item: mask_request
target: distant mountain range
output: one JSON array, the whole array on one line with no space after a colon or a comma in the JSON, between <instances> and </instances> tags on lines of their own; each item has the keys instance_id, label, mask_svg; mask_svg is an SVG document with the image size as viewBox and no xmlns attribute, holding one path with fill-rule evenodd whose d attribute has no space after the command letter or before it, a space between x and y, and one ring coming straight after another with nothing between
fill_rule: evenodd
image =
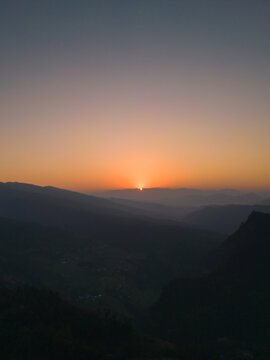
<instances>
[{"instance_id":1,"label":"distant mountain range","mask_svg":"<svg viewBox=\"0 0 270 360\"><path fill-rule=\"evenodd\" d=\"M188 341L198 343L223 339L227 341L231 339L244 342L268 344L270 333L270 285L269 281L270 271L270 215L257 212L253 212L244 224L207 258L208 274L197 278L181 279L170 283L164 290L158 302L152 307L149 317L149 325L152 332L161 337L181 343Z\"/></svg>"},{"instance_id":2,"label":"distant mountain range","mask_svg":"<svg viewBox=\"0 0 270 360\"><path fill-rule=\"evenodd\" d=\"M264 193L249 193L242 191L230 189L220 190L205 190L181 188L172 189L166 188L146 188L141 191L138 189L131 189L115 190L95 193L95 195L106 198L113 198L137 201L157 203L169 206L182 206L187 207L211 205L243 204L259 204L267 195Z\"/></svg>"},{"instance_id":3,"label":"distant mountain range","mask_svg":"<svg viewBox=\"0 0 270 360\"><path fill-rule=\"evenodd\" d=\"M190 213L196 210L198 207L190 206L176 206L164 205L159 203L130 200L125 199L113 198L109 198L111 202L126 206L131 212L131 210L136 214L140 213L142 215L155 219L171 220L179 222L184 223L184 218Z\"/></svg>"}]
</instances>

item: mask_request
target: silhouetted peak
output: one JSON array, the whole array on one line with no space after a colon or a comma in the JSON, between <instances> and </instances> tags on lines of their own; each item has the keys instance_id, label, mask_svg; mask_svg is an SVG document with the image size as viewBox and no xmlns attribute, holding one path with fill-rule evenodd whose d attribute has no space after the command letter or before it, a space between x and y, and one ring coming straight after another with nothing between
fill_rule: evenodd
<instances>
[{"instance_id":1,"label":"silhouetted peak","mask_svg":"<svg viewBox=\"0 0 270 360\"><path fill-rule=\"evenodd\" d=\"M265 224L266 225L270 225L270 215L268 214L256 211L252 211L252 212L249 216L247 220L246 224L251 224L249 223L261 225Z\"/></svg>"},{"instance_id":2,"label":"silhouetted peak","mask_svg":"<svg viewBox=\"0 0 270 360\"><path fill-rule=\"evenodd\" d=\"M270 214L266 214L261 212L253 211L248 217L247 221L240 226L239 230L232 235L228 238L227 243L234 243L243 246L249 246L251 245L256 247L260 244L267 242L268 244L268 237L270 233Z\"/></svg>"},{"instance_id":3,"label":"silhouetted peak","mask_svg":"<svg viewBox=\"0 0 270 360\"><path fill-rule=\"evenodd\" d=\"M247 259L252 266L256 266L259 256L267 256L267 264L270 248L270 214L266 214L261 212L253 211L248 217L246 221L242 223L239 229L225 240L221 246L212 253L210 255L207 260L210 272L216 269L225 267L225 273L230 272L230 266L233 270L242 266L244 268L241 264L245 264ZM250 262L252 258L254 261Z\"/></svg>"}]
</instances>

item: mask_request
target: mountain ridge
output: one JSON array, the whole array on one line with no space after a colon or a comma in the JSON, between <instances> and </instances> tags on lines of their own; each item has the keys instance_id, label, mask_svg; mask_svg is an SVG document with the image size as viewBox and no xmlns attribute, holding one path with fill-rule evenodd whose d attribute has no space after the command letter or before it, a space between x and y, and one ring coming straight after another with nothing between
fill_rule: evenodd
<instances>
[{"instance_id":1,"label":"mountain ridge","mask_svg":"<svg viewBox=\"0 0 270 360\"><path fill-rule=\"evenodd\" d=\"M199 277L179 279L167 284L158 301L150 310L150 331L151 331L166 339L170 339L177 342L188 341L199 343L203 341L213 341L218 338L224 337L238 341L249 341L263 344L267 344L270 333L270 312L269 308L270 294L269 278L270 274L270 215L253 212L239 229L208 256L208 271Z\"/></svg>"},{"instance_id":2,"label":"mountain ridge","mask_svg":"<svg viewBox=\"0 0 270 360\"><path fill-rule=\"evenodd\" d=\"M164 205L177 206L194 206L213 205L236 204L250 204L259 203L264 199L264 194L231 189L217 190L204 190L188 188L145 188L141 191L137 189L109 190L111 191L91 193L104 198L116 198L130 200L159 203Z\"/></svg>"},{"instance_id":3,"label":"mountain ridge","mask_svg":"<svg viewBox=\"0 0 270 360\"><path fill-rule=\"evenodd\" d=\"M211 230L216 231L227 234L230 234L236 231L241 223L245 221L250 214L254 211L259 212L270 213L270 206L266 205L261 205L238 205L208 206L200 208L190 213L183 218L183 222L187 223Z\"/></svg>"}]
</instances>

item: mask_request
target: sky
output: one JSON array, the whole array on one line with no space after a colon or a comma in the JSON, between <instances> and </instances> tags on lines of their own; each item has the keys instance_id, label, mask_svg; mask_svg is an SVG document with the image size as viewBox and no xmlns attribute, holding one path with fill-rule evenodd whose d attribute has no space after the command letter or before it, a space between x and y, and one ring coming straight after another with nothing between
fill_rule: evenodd
<instances>
[{"instance_id":1,"label":"sky","mask_svg":"<svg viewBox=\"0 0 270 360\"><path fill-rule=\"evenodd\" d=\"M215 188L270 189L270 1L266 0L64 0L0 0L0 181L16 181L55 186L82 191L105 189L143 187L180 187Z\"/></svg>"}]
</instances>

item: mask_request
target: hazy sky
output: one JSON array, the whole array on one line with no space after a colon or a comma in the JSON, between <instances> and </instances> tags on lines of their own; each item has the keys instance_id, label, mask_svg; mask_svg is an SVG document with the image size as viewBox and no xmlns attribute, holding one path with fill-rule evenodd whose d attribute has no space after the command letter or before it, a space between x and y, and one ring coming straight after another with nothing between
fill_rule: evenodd
<instances>
[{"instance_id":1,"label":"hazy sky","mask_svg":"<svg viewBox=\"0 0 270 360\"><path fill-rule=\"evenodd\" d=\"M0 0L0 181L20 181L82 190L104 188L118 188L142 186L153 187L160 186L211 187L270 188L270 1L266 0L105 0L31 0Z\"/></svg>"}]
</instances>

